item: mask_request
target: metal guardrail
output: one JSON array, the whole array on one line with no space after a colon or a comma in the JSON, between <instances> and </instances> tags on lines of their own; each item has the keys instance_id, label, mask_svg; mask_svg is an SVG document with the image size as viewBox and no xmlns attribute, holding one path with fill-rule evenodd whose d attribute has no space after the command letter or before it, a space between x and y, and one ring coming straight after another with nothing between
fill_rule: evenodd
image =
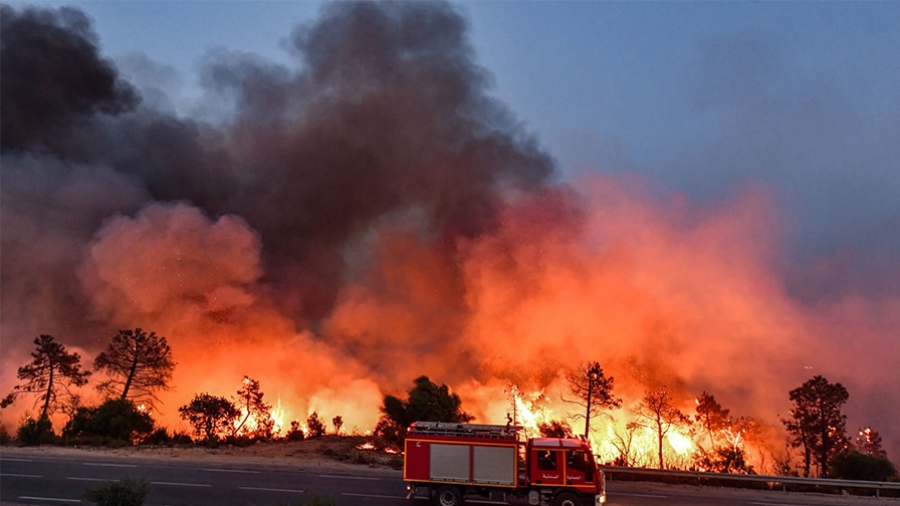
<instances>
[{"instance_id":1,"label":"metal guardrail","mask_svg":"<svg viewBox=\"0 0 900 506\"><path fill-rule=\"evenodd\" d=\"M744 482L760 482L780 484L784 490L787 484L791 484L845 488L870 489L875 490L876 497L880 497L880 490L900 490L900 482L884 482L838 479L806 478L787 476L755 475L732 474L708 472L663 470L612 466L598 466L608 476L619 474L630 474L671 477L692 478L699 480L728 480Z\"/></svg>"}]
</instances>

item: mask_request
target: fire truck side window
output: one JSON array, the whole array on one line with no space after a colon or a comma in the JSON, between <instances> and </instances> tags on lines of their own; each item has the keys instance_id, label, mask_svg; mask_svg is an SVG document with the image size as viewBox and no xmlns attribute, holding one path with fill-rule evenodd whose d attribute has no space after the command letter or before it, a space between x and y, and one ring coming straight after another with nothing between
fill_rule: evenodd
<instances>
[{"instance_id":1,"label":"fire truck side window","mask_svg":"<svg viewBox=\"0 0 900 506\"><path fill-rule=\"evenodd\" d=\"M555 451L546 450L538 451L537 466L538 470L545 471L553 471L557 470L557 456Z\"/></svg>"},{"instance_id":2,"label":"fire truck side window","mask_svg":"<svg viewBox=\"0 0 900 506\"><path fill-rule=\"evenodd\" d=\"M571 450L567 452L567 468L579 471L584 474L585 480L589 482L593 481L593 467L591 464L588 452Z\"/></svg>"}]
</instances>

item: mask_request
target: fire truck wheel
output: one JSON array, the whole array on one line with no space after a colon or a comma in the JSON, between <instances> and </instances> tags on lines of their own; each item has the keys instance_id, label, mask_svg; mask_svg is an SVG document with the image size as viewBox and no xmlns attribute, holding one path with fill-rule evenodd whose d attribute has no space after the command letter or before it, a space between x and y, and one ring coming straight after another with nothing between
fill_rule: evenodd
<instances>
[{"instance_id":1,"label":"fire truck wheel","mask_svg":"<svg viewBox=\"0 0 900 506\"><path fill-rule=\"evenodd\" d=\"M433 504L436 506L462 506L464 503L463 497L460 491L457 487L450 485L445 485L438 488L433 498Z\"/></svg>"},{"instance_id":2,"label":"fire truck wheel","mask_svg":"<svg viewBox=\"0 0 900 506\"><path fill-rule=\"evenodd\" d=\"M554 506L581 506L582 504L581 500L577 495L570 492L562 492L555 497L552 504Z\"/></svg>"}]
</instances>

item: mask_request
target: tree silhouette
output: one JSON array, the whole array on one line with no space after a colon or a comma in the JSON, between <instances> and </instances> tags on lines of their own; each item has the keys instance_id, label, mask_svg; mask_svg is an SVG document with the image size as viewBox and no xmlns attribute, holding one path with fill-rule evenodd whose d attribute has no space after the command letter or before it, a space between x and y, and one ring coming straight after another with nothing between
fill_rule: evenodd
<instances>
[{"instance_id":1,"label":"tree silhouette","mask_svg":"<svg viewBox=\"0 0 900 506\"><path fill-rule=\"evenodd\" d=\"M243 417L240 422L233 430L234 435L244 435L262 439L272 439L274 430L274 421L271 416L271 406L263 401L264 393L260 391L260 386L258 381L245 376L242 383L242 387L237 393L237 402L236 406ZM252 419L253 423L248 426L247 422Z\"/></svg>"},{"instance_id":2,"label":"tree silhouette","mask_svg":"<svg viewBox=\"0 0 900 506\"><path fill-rule=\"evenodd\" d=\"M144 402L152 405L153 400L158 400L153 393L156 390L167 390L175 364L172 359L172 354L165 337L158 336L153 332L148 334L140 328L132 330L120 330L104 351L97 356L94 362L94 369L106 371L108 380L98 385L97 389L113 396L117 396L122 399L130 398L137 403Z\"/></svg>"},{"instance_id":3,"label":"tree silhouette","mask_svg":"<svg viewBox=\"0 0 900 506\"><path fill-rule=\"evenodd\" d=\"M563 421L552 420L548 423L541 423L538 428L541 437L550 438L569 438L573 437L573 433L569 424Z\"/></svg>"},{"instance_id":4,"label":"tree silhouette","mask_svg":"<svg viewBox=\"0 0 900 506\"><path fill-rule=\"evenodd\" d=\"M325 426L315 411L307 418L307 426L309 438L312 438L324 436L326 432Z\"/></svg>"},{"instance_id":5,"label":"tree silhouette","mask_svg":"<svg viewBox=\"0 0 900 506\"><path fill-rule=\"evenodd\" d=\"M667 388L664 386L655 390L650 390L646 392L642 402L638 407L636 414L646 423L656 430L658 442L658 454L659 468L664 470L663 440L674 425L689 423L689 418L674 406L672 397L668 393Z\"/></svg>"},{"instance_id":6,"label":"tree silhouette","mask_svg":"<svg viewBox=\"0 0 900 506\"><path fill-rule=\"evenodd\" d=\"M391 395L385 395L381 408L382 416L376 426L375 434L399 445L405 439L406 431L410 424L416 421L434 421L460 423L471 421L473 417L461 410L461 401L458 395L450 393L449 388L444 384L433 383L427 376L421 376L414 381L415 386L409 390L407 401Z\"/></svg>"},{"instance_id":7,"label":"tree silhouette","mask_svg":"<svg viewBox=\"0 0 900 506\"><path fill-rule=\"evenodd\" d=\"M339 435L344 422L342 416L338 415L338 416L333 417L332 422L335 429L335 435Z\"/></svg>"},{"instance_id":8,"label":"tree silhouette","mask_svg":"<svg viewBox=\"0 0 900 506\"><path fill-rule=\"evenodd\" d=\"M35 350L31 353L32 361L18 369L17 378L25 383L16 386L0 403L0 407L5 408L14 402L20 395L39 394L35 404L43 402L38 420L48 420L50 415L55 412L61 401L63 396L73 396L70 387L80 387L85 385L90 374L88 371L81 371L80 358L79 353L68 353L63 345L58 343L49 335L42 335L34 340Z\"/></svg>"},{"instance_id":9,"label":"tree silhouette","mask_svg":"<svg viewBox=\"0 0 900 506\"><path fill-rule=\"evenodd\" d=\"M715 400L714 396L704 391L699 398L696 399L696 409L695 420L707 434L711 445L710 450L714 450L715 440L714 434L722 430L727 429L731 422L729 414L730 410L724 408Z\"/></svg>"},{"instance_id":10,"label":"tree silhouette","mask_svg":"<svg viewBox=\"0 0 900 506\"><path fill-rule=\"evenodd\" d=\"M817 375L789 393L790 399L795 405L790 411L791 418L782 420L790 434L790 442L793 447L803 447L805 476L809 476L811 463L814 459L819 471L819 476L825 476L828 471L828 461L835 454L845 449L848 445L846 434L846 416L841 413L841 406L850 398L847 390L839 383L831 384L824 377Z\"/></svg>"},{"instance_id":11,"label":"tree silhouette","mask_svg":"<svg viewBox=\"0 0 900 506\"><path fill-rule=\"evenodd\" d=\"M207 393L195 395L190 403L179 408L180 417L190 423L194 430L195 437L203 437L206 442L213 442L218 440L220 435L232 433L233 425L240 413L231 401L223 397L213 396Z\"/></svg>"},{"instance_id":12,"label":"tree silhouette","mask_svg":"<svg viewBox=\"0 0 900 506\"><path fill-rule=\"evenodd\" d=\"M593 416L597 416L605 409L613 409L621 406L622 400L612 395L614 380L612 376L606 377L599 362L593 361L579 366L576 371L566 375L570 391L579 401L566 401L579 405L584 409L584 413L575 414L575 418L584 418L585 422L584 438L589 438L591 420Z\"/></svg>"}]
</instances>

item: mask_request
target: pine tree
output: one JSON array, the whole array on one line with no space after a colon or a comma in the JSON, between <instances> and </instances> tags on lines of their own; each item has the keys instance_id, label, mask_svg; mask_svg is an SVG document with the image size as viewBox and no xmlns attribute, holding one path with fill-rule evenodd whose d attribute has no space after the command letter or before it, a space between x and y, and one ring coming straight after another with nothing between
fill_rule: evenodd
<instances>
[{"instance_id":1,"label":"pine tree","mask_svg":"<svg viewBox=\"0 0 900 506\"><path fill-rule=\"evenodd\" d=\"M39 420L48 420L50 415L54 413L63 401L62 397L72 397L71 387L81 387L87 383L90 372L81 370L79 353L68 353L63 345L58 343L49 335L42 335L34 340L35 350L31 353L32 361L18 369L17 378L25 383L15 386L13 391L0 402L0 407L6 407L13 403L18 396L30 394L39 394L36 403L42 402Z\"/></svg>"},{"instance_id":2,"label":"pine tree","mask_svg":"<svg viewBox=\"0 0 900 506\"><path fill-rule=\"evenodd\" d=\"M614 378L606 376L599 362L594 361L583 364L574 372L567 374L570 391L579 401L568 401L579 405L584 409L584 413L577 414L575 418L584 418L585 422L584 437L589 438L592 417L598 416L605 409L613 409L621 406L622 400L613 396Z\"/></svg>"},{"instance_id":3,"label":"pine tree","mask_svg":"<svg viewBox=\"0 0 900 506\"><path fill-rule=\"evenodd\" d=\"M94 362L94 369L105 371L109 378L99 385L97 389L122 399L131 399L137 403L144 402L150 404L156 399L153 391L168 389L175 363L165 337L158 336L153 332L147 333L140 328L132 330L120 330L104 351L97 356Z\"/></svg>"},{"instance_id":4,"label":"pine tree","mask_svg":"<svg viewBox=\"0 0 900 506\"><path fill-rule=\"evenodd\" d=\"M794 405L790 412L791 418L782 420L788 430L792 447L803 447L805 476L809 476L812 462L816 463L820 476L825 476L828 471L828 463L830 458L847 447L848 443L846 435L846 416L841 413L841 406L850 398L847 390L839 383L831 384L823 376L816 376L799 387L789 392L789 396Z\"/></svg>"}]
</instances>

